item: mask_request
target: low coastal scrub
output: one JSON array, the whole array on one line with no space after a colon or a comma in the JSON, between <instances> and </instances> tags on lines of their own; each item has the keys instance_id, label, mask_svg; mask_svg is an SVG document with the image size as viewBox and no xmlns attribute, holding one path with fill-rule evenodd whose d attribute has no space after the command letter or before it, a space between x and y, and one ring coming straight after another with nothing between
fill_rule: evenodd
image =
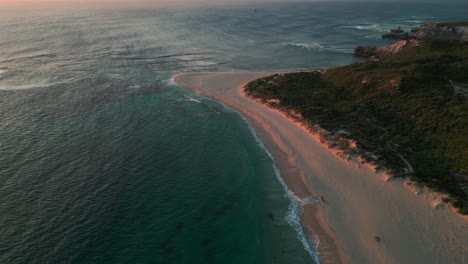
<instances>
[{"instance_id":1,"label":"low coastal scrub","mask_svg":"<svg viewBox=\"0 0 468 264\"><path fill-rule=\"evenodd\" d=\"M369 61L323 71L279 74L256 80L248 84L245 89L246 94L286 113L294 113L294 119L301 121L335 147L341 149L349 156L354 155L381 168L386 169L394 177L411 177L412 181L425 185L435 190L450 195L443 201L452 203L463 214L468 214L468 200L467 196L468 184L468 106L467 102L468 86L468 44L443 42L424 42L417 46L407 48L394 55L379 61Z\"/></svg>"}]
</instances>

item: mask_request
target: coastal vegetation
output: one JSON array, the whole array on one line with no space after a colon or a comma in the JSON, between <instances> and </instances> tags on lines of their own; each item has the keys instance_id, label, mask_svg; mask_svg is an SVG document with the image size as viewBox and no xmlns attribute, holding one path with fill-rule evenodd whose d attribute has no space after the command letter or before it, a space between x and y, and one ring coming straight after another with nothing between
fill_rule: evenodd
<instances>
[{"instance_id":1,"label":"coastal vegetation","mask_svg":"<svg viewBox=\"0 0 468 264\"><path fill-rule=\"evenodd\" d=\"M468 44L453 42L431 42L427 41L404 48L397 53L377 61L369 61L321 71L281 74L277 74L251 82L244 87L247 95L280 110L304 124L310 129L321 135L324 142L328 142L330 147L341 149L347 158L356 158L376 165L377 170L386 170L394 177L409 177L415 183L427 186L436 191L446 194L444 200L459 209L459 213L468 215L468 105L467 101L468 89Z\"/></svg>"}]
</instances>

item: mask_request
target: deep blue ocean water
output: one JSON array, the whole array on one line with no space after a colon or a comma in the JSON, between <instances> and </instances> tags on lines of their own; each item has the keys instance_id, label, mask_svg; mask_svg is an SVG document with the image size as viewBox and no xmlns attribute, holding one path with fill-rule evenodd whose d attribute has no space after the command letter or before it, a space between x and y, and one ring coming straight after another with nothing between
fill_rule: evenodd
<instances>
[{"instance_id":1,"label":"deep blue ocean water","mask_svg":"<svg viewBox=\"0 0 468 264\"><path fill-rule=\"evenodd\" d=\"M64 10L38 9L24 13L0 7L0 263L314 263L321 257L313 252L315 239L303 237L299 223L300 203L283 188L270 157L255 137L245 121L234 111L172 84L170 80L175 73L204 71L275 70L325 68L360 61L352 56L352 48L358 45L383 45L389 43L378 36L399 25L407 29L427 21L449 21L468 20L468 5L327 3L291 4L157 8L153 7Z\"/></svg>"}]
</instances>

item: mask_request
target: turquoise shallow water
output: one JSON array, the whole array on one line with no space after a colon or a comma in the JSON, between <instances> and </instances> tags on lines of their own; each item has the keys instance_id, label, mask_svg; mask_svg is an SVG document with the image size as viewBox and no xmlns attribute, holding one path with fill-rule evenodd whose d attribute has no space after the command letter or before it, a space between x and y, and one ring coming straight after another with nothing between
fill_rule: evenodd
<instances>
[{"instance_id":1,"label":"turquoise shallow water","mask_svg":"<svg viewBox=\"0 0 468 264\"><path fill-rule=\"evenodd\" d=\"M209 101L200 98L200 103L186 100L180 89L173 87L158 93L130 96L74 113L42 113L32 114L31 120L15 121L11 129L16 136L1 146L4 152L2 165L2 258L8 262L28 263L48 260L59 263L233 263L260 262L272 263L289 255L303 262L308 258L299 243L293 239L296 235L284 219L289 202L276 179L269 156L259 148L249 129L236 113ZM41 110L45 101L40 98Z\"/></svg>"},{"instance_id":2,"label":"turquoise shallow water","mask_svg":"<svg viewBox=\"0 0 468 264\"><path fill-rule=\"evenodd\" d=\"M54 10L20 14L0 9L0 209L0 263L314 263L317 256L305 250L313 247L312 240L305 244L298 224L299 202L288 195L278 179L271 158L259 144L246 123L237 113L217 103L200 97L169 82L172 75L180 72L325 68L357 61L350 53L355 45L388 43L378 38L381 33L400 24L408 28L425 21L466 20L465 5L402 5L317 4L180 8L146 8L60 11Z\"/></svg>"}]
</instances>

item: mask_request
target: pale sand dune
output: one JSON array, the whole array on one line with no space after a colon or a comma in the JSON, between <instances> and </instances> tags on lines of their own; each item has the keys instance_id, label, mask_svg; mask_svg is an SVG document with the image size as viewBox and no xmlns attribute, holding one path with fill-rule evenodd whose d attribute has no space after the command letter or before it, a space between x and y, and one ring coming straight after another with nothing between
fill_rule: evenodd
<instances>
[{"instance_id":1,"label":"pale sand dune","mask_svg":"<svg viewBox=\"0 0 468 264\"><path fill-rule=\"evenodd\" d=\"M241 88L245 83L253 79L268 75L271 73L208 73L204 74L185 74L176 76L174 81L181 86L193 89L203 95L219 101L241 112L255 129L259 137L273 155L289 188L302 199L312 196L319 202L306 205L303 216L303 226L319 236L320 242L319 250L323 263L465 263L468 259L468 221L451 209L444 206L434 209L431 191L416 196L413 191L405 186L403 180L385 181L385 175L372 172L367 166L358 167L354 164L340 159L297 124L288 119L280 113L243 96ZM379 236L382 241L376 242L374 236ZM320 203L322 195L327 203Z\"/></svg>"}]
</instances>

